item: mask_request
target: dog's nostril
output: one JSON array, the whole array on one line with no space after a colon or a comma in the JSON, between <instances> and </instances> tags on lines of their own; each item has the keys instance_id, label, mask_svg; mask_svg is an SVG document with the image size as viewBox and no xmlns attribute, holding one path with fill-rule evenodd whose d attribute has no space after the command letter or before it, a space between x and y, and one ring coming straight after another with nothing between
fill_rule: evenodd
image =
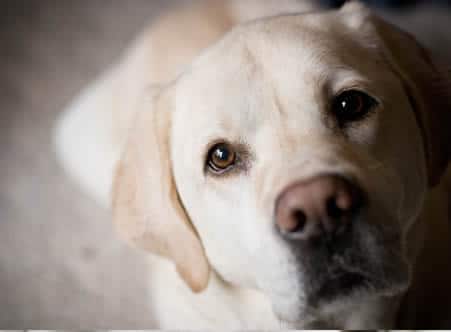
<instances>
[{"instance_id":1,"label":"dog's nostril","mask_svg":"<svg viewBox=\"0 0 451 332\"><path fill-rule=\"evenodd\" d=\"M345 206L339 203L342 203L336 198L338 197L331 197L327 199L326 204L326 208L328 217L335 219L339 219L340 218L345 214L346 210Z\"/></svg>"},{"instance_id":2,"label":"dog's nostril","mask_svg":"<svg viewBox=\"0 0 451 332\"><path fill-rule=\"evenodd\" d=\"M305 227L307 221L307 217L305 213L301 210L299 209L297 209L292 212L292 218L294 222L292 228L287 231L292 233L296 232L302 232Z\"/></svg>"}]
</instances>

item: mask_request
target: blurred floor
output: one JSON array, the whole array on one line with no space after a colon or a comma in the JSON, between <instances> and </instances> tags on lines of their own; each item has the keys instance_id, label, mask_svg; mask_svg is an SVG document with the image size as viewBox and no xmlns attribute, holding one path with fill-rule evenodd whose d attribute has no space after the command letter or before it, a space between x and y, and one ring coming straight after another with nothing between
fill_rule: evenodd
<instances>
[{"instance_id":1,"label":"blurred floor","mask_svg":"<svg viewBox=\"0 0 451 332\"><path fill-rule=\"evenodd\" d=\"M51 148L51 130L57 115L77 92L117 58L128 42L144 24L163 8L176 1L160 0L19 0L3 0L0 18L0 327L5 328L148 328L153 326L146 307L144 255L126 247L115 238L107 212L100 209L80 192L65 176L57 164ZM388 15L394 20L418 35L422 41L451 63L451 16L450 11L428 7L411 12L404 17Z\"/></svg>"}]
</instances>

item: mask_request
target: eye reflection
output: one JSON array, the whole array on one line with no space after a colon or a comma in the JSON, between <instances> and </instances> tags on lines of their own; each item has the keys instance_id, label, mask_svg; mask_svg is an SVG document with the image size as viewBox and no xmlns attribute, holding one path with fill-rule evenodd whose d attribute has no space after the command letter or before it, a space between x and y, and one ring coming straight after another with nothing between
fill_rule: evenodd
<instances>
[{"instance_id":1,"label":"eye reflection","mask_svg":"<svg viewBox=\"0 0 451 332\"><path fill-rule=\"evenodd\" d=\"M377 101L375 99L363 92L355 90L349 90L342 93L335 98L332 105L332 111L341 125L361 120L377 105Z\"/></svg>"},{"instance_id":2,"label":"eye reflection","mask_svg":"<svg viewBox=\"0 0 451 332\"><path fill-rule=\"evenodd\" d=\"M211 170L216 173L221 173L231 168L235 164L236 160L236 153L231 145L224 143L219 143L212 147L208 153L208 157L207 164L210 169Z\"/></svg>"}]
</instances>

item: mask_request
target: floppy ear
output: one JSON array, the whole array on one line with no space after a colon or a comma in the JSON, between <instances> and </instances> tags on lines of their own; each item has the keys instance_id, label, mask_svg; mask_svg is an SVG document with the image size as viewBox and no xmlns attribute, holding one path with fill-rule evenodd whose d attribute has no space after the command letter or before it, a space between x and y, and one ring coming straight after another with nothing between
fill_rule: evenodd
<instances>
[{"instance_id":1,"label":"floppy ear","mask_svg":"<svg viewBox=\"0 0 451 332\"><path fill-rule=\"evenodd\" d=\"M426 155L429 183L431 187L437 185L446 169L451 156L451 74L449 70L444 70L434 61L428 51L419 44L414 37L374 15L364 6L356 1L352 1L341 9L344 14L349 16L349 20L355 28L365 34L364 38L369 39L377 49L381 51L382 55L402 81L405 90L413 107L418 124L422 132Z\"/></svg>"},{"instance_id":2,"label":"floppy ear","mask_svg":"<svg viewBox=\"0 0 451 332\"><path fill-rule=\"evenodd\" d=\"M140 109L125 146L125 150L116 172L113 189L113 219L119 233L130 243L136 247L171 259L175 264L180 275L194 292L199 292L207 287L209 275L209 266L200 240L180 200L173 176L170 158L170 137L172 106L172 93L168 90L156 94L149 103Z\"/></svg>"}]
</instances>

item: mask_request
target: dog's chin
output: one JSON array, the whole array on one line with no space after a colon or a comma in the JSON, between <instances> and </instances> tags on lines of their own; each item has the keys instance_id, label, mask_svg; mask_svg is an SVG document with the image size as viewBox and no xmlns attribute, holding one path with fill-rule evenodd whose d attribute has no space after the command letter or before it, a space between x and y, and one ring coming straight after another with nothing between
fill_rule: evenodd
<instances>
[{"instance_id":1,"label":"dog's chin","mask_svg":"<svg viewBox=\"0 0 451 332\"><path fill-rule=\"evenodd\" d=\"M404 291L408 287L410 280L410 268L402 249L401 232L385 229L363 221L343 238L341 242L337 242L332 246L324 246L316 251L316 255L307 259L304 257L300 259L301 269L307 282L305 286L306 298L309 306L318 307L325 303L332 302L343 299L372 296L386 296L395 295Z\"/></svg>"},{"instance_id":2,"label":"dog's chin","mask_svg":"<svg viewBox=\"0 0 451 332\"><path fill-rule=\"evenodd\" d=\"M307 303L310 307L319 309L321 307L329 303L343 302L344 303L366 300L371 297L382 296L395 296L405 291L408 287L410 283L410 266L399 251L381 247L362 261L360 253L355 255L360 259L355 259L351 253L343 257L337 257L335 262L333 258L329 263L326 270L322 270L322 277L314 274L309 277L309 282L305 290Z\"/></svg>"},{"instance_id":3,"label":"dog's chin","mask_svg":"<svg viewBox=\"0 0 451 332\"><path fill-rule=\"evenodd\" d=\"M295 314L282 311L276 309L275 312L282 326L286 328L296 328L300 327L318 329L325 326L316 326L322 317L332 317L335 315L343 315L349 310L354 310L356 306L361 306L379 297L388 297L400 295L408 289L409 281L409 275L408 270L405 266L401 266L402 273L398 273L391 276L386 275L382 278L371 277L367 275L353 272L344 272L327 280L313 292L306 291L305 303L301 306L301 310Z\"/></svg>"},{"instance_id":4,"label":"dog's chin","mask_svg":"<svg viewBox=\"0 0 451 332\"><path fill-rule=\"evenodd\" d=\"M330 317L343 314L348 310L354 310L356 306L363 305L379 297L390 297L399 295L406 291L410 283L409 278L409 269L405 264L401 263L399 269L396 273L391 273L387 270L381 275L370 275L362 273L343 271L329 278L323 280L321 284L317 284L314 288L305 289L304 293L302 309L293 315L292 309L290 314L282 310L275 310L281 324L291 327L304 326L317 328L314 323L321 317Z\"/></svg>"},{"instance_id":5,"label":"dog's chin","mask_svg":"<svg viewBox=\"0 0 451 332\"><path fill-rule=\"evenodd\" d=\"M329 266L327 270L331 273L319 276L312 275L308 276L303 272L299 272L303 281L301 294L293 293L293 297L279 296L272 298L274 312L284 328L324 328L315 325L325 317L339 317L362 305L369 303L378 298L397 296L405 292L410 284L410 275L409 266L401 256L392 256L390 261L368 262L364 265L358 266L354 265L348 269L346 265Z\"/></svg>"},{"instance_id":6,"label":"dog's chin","mask_svg":"<svg viewBox=\"0 0 451 332\"><path fill-rule=\"evenodd\" d=\"M296 248L299 271L303 291L302 302L303 311L298 314L303 319L325 313L331 314L333 310L342 310L348 306L353 306L366 303L371 299L378 297L386 297L395 296L405 292L410 283L410 266L403 253L399 234L394 236L389 236L385 233L368 226L361 226L360 229L355 229L343 243L331 248L326 246L318 247L314 250L305 246Z\"/></svg>"}]
</instances>

